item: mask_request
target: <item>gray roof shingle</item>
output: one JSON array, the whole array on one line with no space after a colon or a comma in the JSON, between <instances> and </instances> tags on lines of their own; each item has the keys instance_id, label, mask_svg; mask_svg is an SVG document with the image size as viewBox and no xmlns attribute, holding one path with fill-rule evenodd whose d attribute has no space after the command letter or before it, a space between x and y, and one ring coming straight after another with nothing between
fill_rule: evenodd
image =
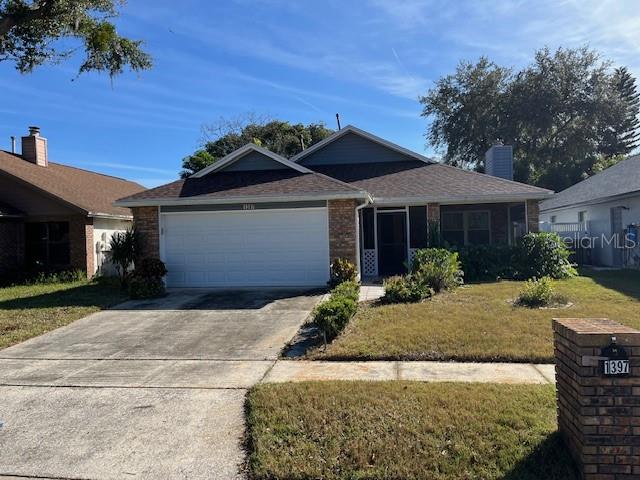
<instances>
[{"instance_id":1,"label":"gray roof shingle","mask_svg":"<svg viewBox=\"0 0 640 480\"><path fill-rule=\"evenodd\" d=\"M593 202L599 199L640 191L640 155L634 155L610 167L605 170L582 181L562 191L540 204L541 210L548 210L560 208L571 205Z\"/></svg>"}]
</instances>

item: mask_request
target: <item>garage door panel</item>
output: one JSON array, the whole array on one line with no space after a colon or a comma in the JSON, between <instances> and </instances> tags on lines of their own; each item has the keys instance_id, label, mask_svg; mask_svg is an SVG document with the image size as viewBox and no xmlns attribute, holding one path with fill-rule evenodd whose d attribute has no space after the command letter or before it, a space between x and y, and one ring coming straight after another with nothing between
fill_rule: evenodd
<instances>
[{"instance_id":1,"label":"garage door panel","mask_svg":"<svg viewBox=\"0 0 640 480\"><path fill-rule=\"evenodd\" d=\"M260 286L323 285L328 279L328 232L326 208L298 210L265 210L163 215L163 251L168 270L167 281L169 286Z\"/></svg>"}]
</instances>

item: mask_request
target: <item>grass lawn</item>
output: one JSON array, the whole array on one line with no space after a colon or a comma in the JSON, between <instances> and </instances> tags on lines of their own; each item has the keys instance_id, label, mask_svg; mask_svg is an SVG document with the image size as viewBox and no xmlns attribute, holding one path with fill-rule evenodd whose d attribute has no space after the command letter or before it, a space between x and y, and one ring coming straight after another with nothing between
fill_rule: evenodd
<instances>
[{"instance_id":1,"label":"grass lawn","mask_svg":"<svg viewBox=\"0 0 640 480\"><path fill-rule=\"evenodd\" d=\"M79 282L21 286L0 288L0 349L4 348L70 323L93 312L97 311L127 299L118 286L97 284L84 281Z\"/></svg>"},{"instance_id":2,"label":"grass lawn","mask_svg":"<svg viewBox=\"0 0 640 480\"><path fill-rule=\"evenodd\" d=\"M439 295L421 304L375 306L361 308L344 332L330 344L326 352L316 351L309 354L311 358L326 359L406 359L531 362L553 363L553 351L551 321L552 317L606 317L640 329L640 271L585 271L581 277L557 282L557 291L575 304L569 308L549 310L515 307L507 301L516 297L523 286L523 282L508 281L468 285L453 292Z\"/></svg>"},{"instance_id":3,"label":"grass lawn","mask_svg":"<svg viewBox=\"0 0 640 480\"><path fill-rule=\"evenodd\" d=\"M333 480L377 479L394 480L406 479L437 480L475 479L532 480L578 480L577 473L556 431L556 406L553 386L400 382L309 382L259 385L250 391L247 402L249 467L252 478L278 480L318 479Z\"/></svg>"}]
</instances>

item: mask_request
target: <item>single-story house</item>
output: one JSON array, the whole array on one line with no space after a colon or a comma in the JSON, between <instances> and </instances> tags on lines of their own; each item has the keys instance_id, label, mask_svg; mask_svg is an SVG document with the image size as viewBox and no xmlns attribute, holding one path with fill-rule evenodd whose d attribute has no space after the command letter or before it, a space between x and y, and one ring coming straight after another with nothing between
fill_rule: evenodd
<instances>
[{"instance_id":1,"label":"single-story house","mask_svg":"<svg viewBox=\"0 0 640 480\"><path fill-rule=\"evenodd\" d=\"M542 229L557 232L591 254L591 262L596 265L612 267L640 267L640 244L637 232L640 227L640 155L634 155L558 193L551 198L540 203L541 213Z\"/></svg>"},{"instance_id":2,"label":"single-story house","mask_svg":"<svg viewBox=\"0 0 640 480\"><path fill-rule=\"evenodd\" d=\"M145 187L133 182L49 161L47 140L41 136L38 127L30 127L30 134L22 138L22 155L0 150L0 273L14 270L31 269L82 269L91 277L98 271L106 260L105 251L114 232L124 230L132 225L132 215L130 209L112 205L119 198L143 191Z\"/></svg>"},{"instance_id":3,"label":"single-story house","mask_svg":"<svg viewBox=\"0 0 640 480\"><path fill-rule=\"evenodd\" d=\"M144 234L144 254L161 258L167 265L169 287L184 287L323 285L328 281L331 262L338 258L345 258L356 264L362 277L386 276L404 271L415 250L428 246L430 231L437 229L444 240L456 245L512 243L525 232L538 230L538 201L552 195L550 191L490 175L472 172L444 165L352 126L347 126L289 160L250 143L188 178L120 199L115 205L132 208L136 228ZM492 170L508 175L512 168L504 168L504 162L512 162L510 147L495 146L487 154Z\"/></svg>"}]
</instances>

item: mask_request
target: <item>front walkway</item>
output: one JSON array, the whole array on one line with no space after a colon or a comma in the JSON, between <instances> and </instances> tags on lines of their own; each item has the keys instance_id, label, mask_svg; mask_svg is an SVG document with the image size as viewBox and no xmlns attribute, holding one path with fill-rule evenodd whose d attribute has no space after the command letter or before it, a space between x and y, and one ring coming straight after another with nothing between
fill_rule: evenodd
<instances>
[{"instance_id":1,"label":"front walkway","mask_svg":"<svg viewBox=\"0 0 640 480\"><path fill-rule=\"evenodd\" d=\"M554 364L497 363L467 363L420 361L362 361L354 362L300 361L286 360L277 362L261 382L268 383L307 381L354 380L382 381L387 380L401 380L435 382L460 382L550 384L555 383Z\"/></svg>"}]
</instances>

